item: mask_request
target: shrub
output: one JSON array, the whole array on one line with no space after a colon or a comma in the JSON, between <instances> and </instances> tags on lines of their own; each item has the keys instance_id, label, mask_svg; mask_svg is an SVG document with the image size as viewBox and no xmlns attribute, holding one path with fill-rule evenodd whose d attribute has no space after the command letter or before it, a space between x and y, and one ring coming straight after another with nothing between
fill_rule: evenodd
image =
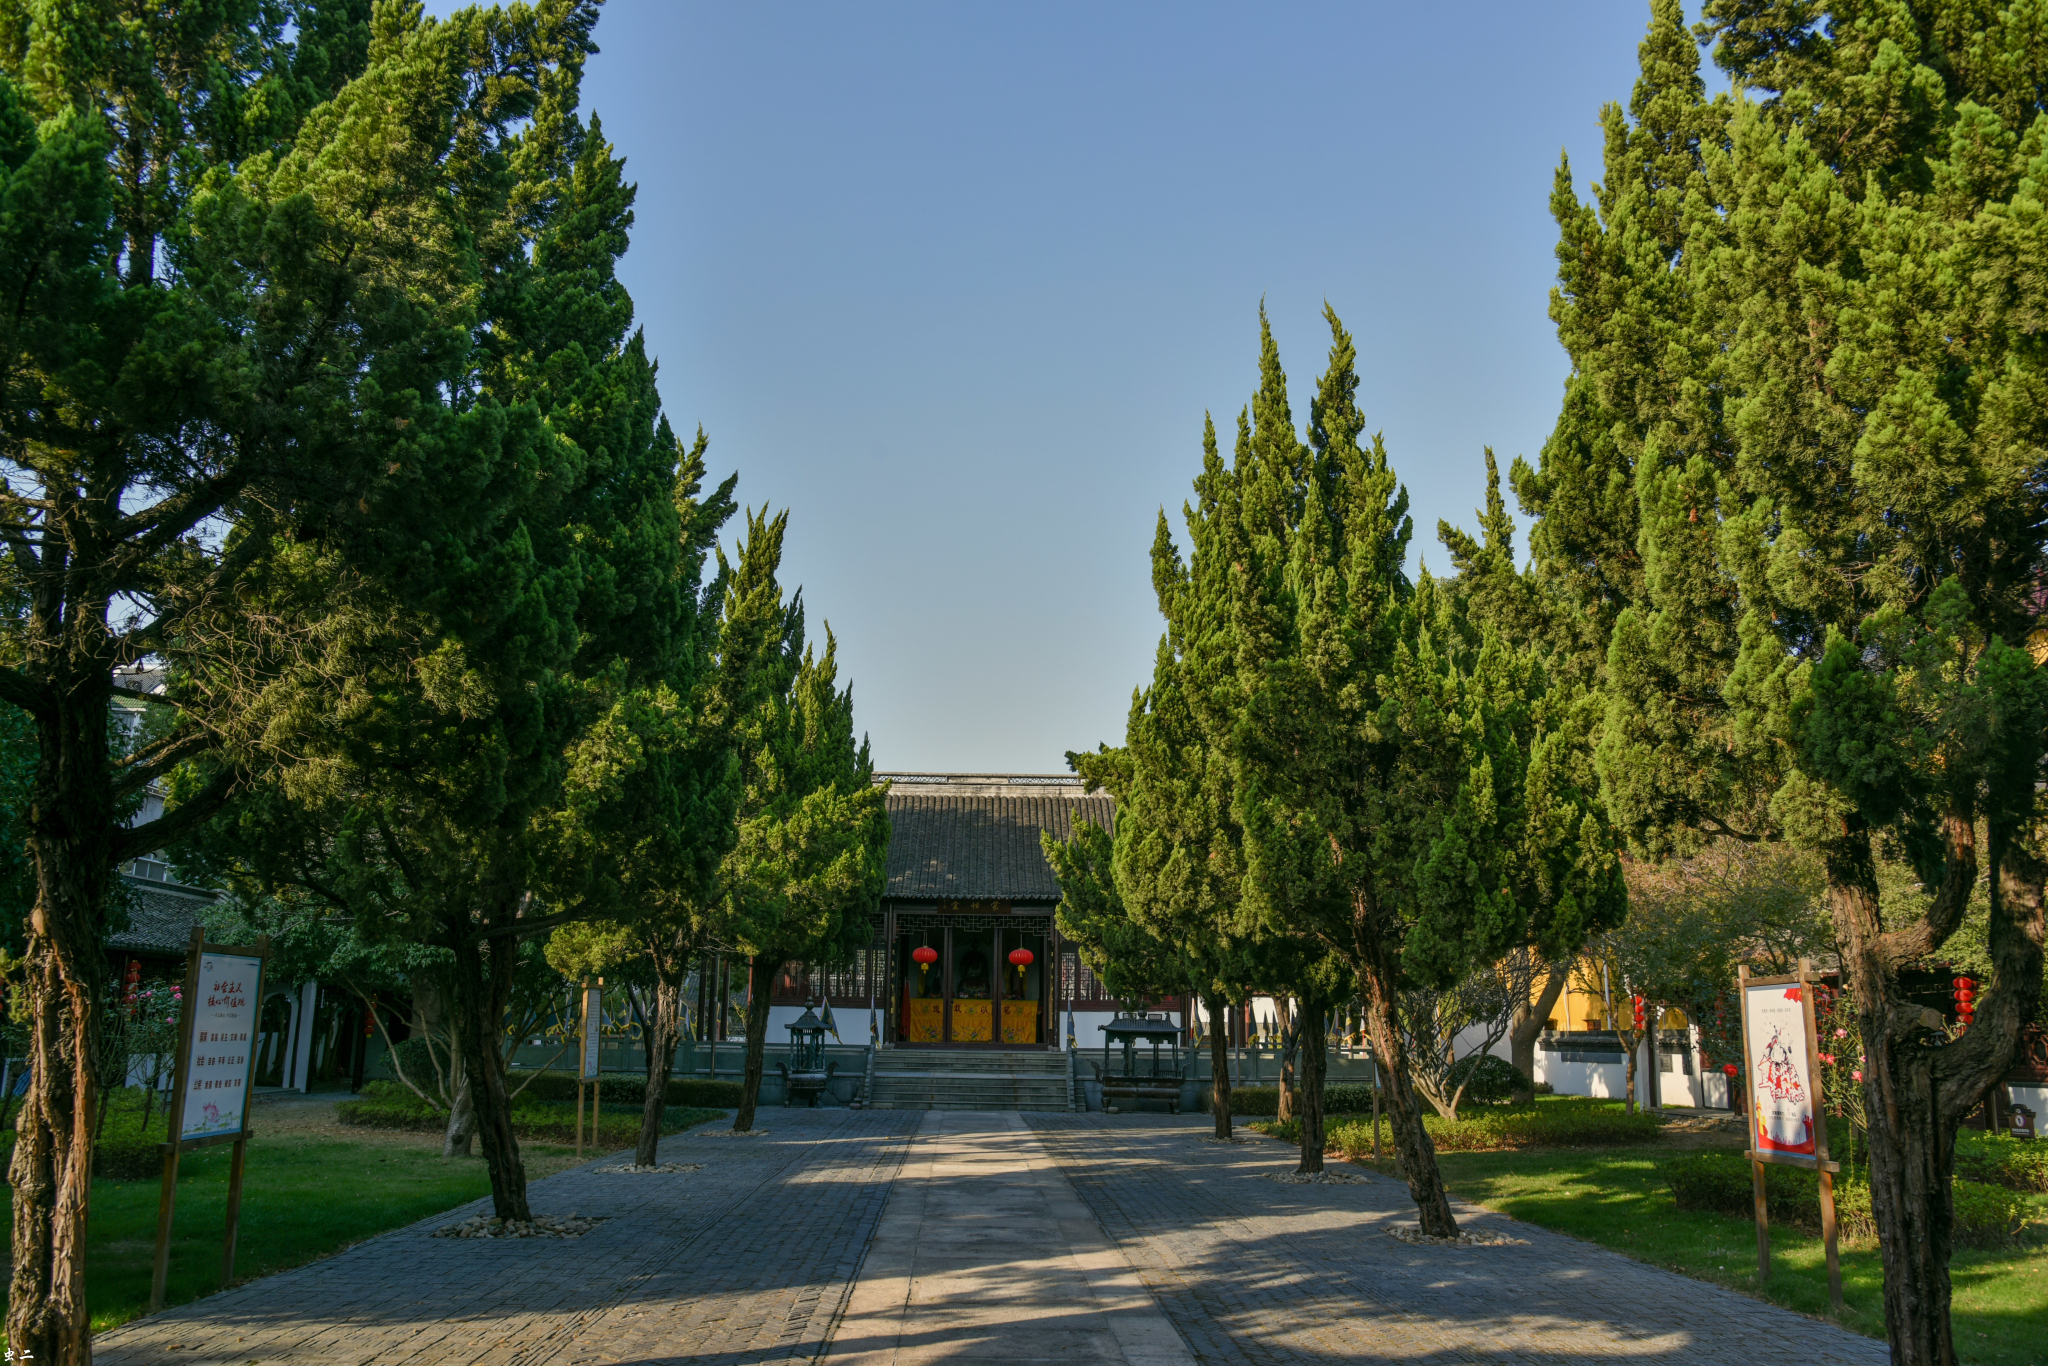
<instances>
[{"instance_id":1,"label":"shrub","mask_svg":"<svg viewBox=\"0 0 2048 1366\"><path fill-rule=\"evenodd\" d=\"M1458 1060L1451 1068L1447 1077L1447 1085L1453 1092L1462 1083L1466 1085L1463 1100L1489 1104L1505 1102L1520 1092L1530 1090L1534 1084L1507 1060L1491 1053L1478 1053Z\"/></svg>"},{"instance_id":2,"label":"shrub","mask_svg":"<svg viewBox=\"0 0 2048 1366\"><path fill-rule=\"evenodd\" d=\"M1279 1095L1277 1086L1245 1086L1233 1088L1231 1095L1231 1111L1234 1116L1251 1118L1277 1116ZM1345 1114L1370 1113L1372 1106L1372 1087L1362 1084L1335 1084L1324 1087L1325 1114ZM1202 1107L1206 1113L1211 1108L1213 1091L1205 1084L1202 1088Z\"/></svg>"},{"instance_id":3,"label":"shrub","mask_svg":"<svg viewBox=\"0 0 2048 1366\"><path fill-rule=\"evenodd\" d=\"M1231 1112L1235 1116L1275 1116L1278 1112L1279 1093L1277 1086L1251 1086L1233 1088L1230 1099Z\"/></svg>"},{"instance_id":4,"label":"shrub","mask_svg":"<svg viewBox=\"0 0 2048 1366\"><path fill-rule=\"evenodd\" d=\"M2048 1143L2041 1140L2021 1141L2002 1135L1964 1129L1958 1132L1955 1152L1954 1171L1958 1178L2030 1192L2048 1192Z\"/></svg>"},{"instance_id":5,"label":"shrub","mask_svg":"<svg viewBox=\"0 0 2048 1366\"><path fill-rule=\"evenodd\" d=\"M1754 1200L1750 1161L1733 1152L1696 1152L1674 1156L1658 1165L1679 1209L1702 1210L1753 1218ZM1954 1207L1953 1238L1958 1246L1997 1246L2012 1242L2026 1217L2029 1203L2015 1192L1969 1180L1956 1180L1951 1188ZM1817 1172L1779 1164L1765 1164L1766 1212L1771 1221L1819 1233L1820 1220ZM1837 1224L1842 1239L1854 1241L1873 1241L1876 1235L1867 1182L1838 1176L1835 1185Z\"/></svg>"},{"instance_id":6,"label":"shrub","mask_svg":"<svg viewBox=\"0 0 2048 1366\"><path fill-rule=\"evenodd\" d=\"M1424 1124L1438 1151L1634 1145L1656 1141L1658 1123L1647 1115L1625 1115L1617 1104L1565 1102L1481 1112L1451 1123L1434 1114L1424 1114ZM1348 1158L1369 1157L1373 1148L1371 1120L1332 1123L1326 1130L1326 1149ZM1298 1127L1292 1120L1253 1124L1254 1130L1298 1144ZM1391 1126L1382 1124L1381 1153L1392 1152Z\"/></svg>"},{"instance_id":7,"label":"shrub","mask_svg":"<svg viewBox=\"0 0 2048 1366\"><path fill-rule=\"evenodd\" d=\"M1560 1147L1617 1146L1653 1143L1659 1134L1656 1120L1644 1114L1626 1115L1618 1104L1565 1101L1468 1113L1454 1123L1432 1113L1424 1115L1424 1125L1438 1151L1466 1151ZM1371 1154L1372 1128L1370 1120L1330 1126L1328 1146L1350 1156ZM1382 1133L1383 1152L1391 1136Z\"/></svg>"},{"instance_id":8,"label":"shrub","mask_svg":"<svg viewBox=\"0 0 2048 1366\"><path fill-rule=\"evenodd\" d=\"M361 1098L337 1105L337 1119L347 1125L419 1132L445 1131L447 1114L425 1104L408 1090L395 1082L379 1082L366 1086ZM521 1140L575 1142L576 1110L573 1098L566 1104L535 1100L529 1091L514 1102L511 1119L514 1133ZM594 1121L597 1146L627 1147L638 1141L641 1106L602 1104L594 1116L585 1112L586 1135ZM723 1115L723 1108L670 1106L663 1109L662 1133L673 1133Z\"/></svg>"},{"instance_id":9,"label":"shrub","mask_svg":"<svg viewBox=\"0 0 2048 1366\"><path fill-rule=\"evenodd\" d=\"M733 1108L740 1104L742 1084L734 1081L682 1077L670 1079L664 1098L666 1105L711 1106ZM544 1072L537 1074L515 1074L508 1079L511 1089L520 1090L520 1099L575 1105L578 1080L570 1073ZM597 1084L602 1104L644 1105L646 1081L644 1073L630 1072L603 1074Z\"/></svg>"},{"instance_id":10,"label":"shrub","mask_svg":"<svg viewBox=\"0 0 2048 1366\"><path fill-rule=\"evenodd\" d=\"M1372 1110L1374 1088L1368 1084L1352 1083L1339 1083L1325 1086L1325 1114L1369 1114Z\"/></svg>"},{"instance_id":11,"label":"shrub","mask_svg":"<svg viewBox=\"0 0 2048 1366\"><path fill-rule=\"evenodd\" d=\"M163 1170L163 1156L160 1146L166 1139L161 1131L145 1135L131 1128L117 1129L111 1121L94 1150L93 1169L95 1177L110 1180L137 1180L160 1177Z\"/></svg>"}]
</instances>

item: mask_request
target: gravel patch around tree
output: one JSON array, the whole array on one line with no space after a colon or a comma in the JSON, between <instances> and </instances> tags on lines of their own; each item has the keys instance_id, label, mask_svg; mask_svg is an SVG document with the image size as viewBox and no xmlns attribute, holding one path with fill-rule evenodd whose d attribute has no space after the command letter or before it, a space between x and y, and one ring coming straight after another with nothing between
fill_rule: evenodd
<instances>
[{"instance_id":1,"label":"gravel patch around tree","mask_svg":"<svg viewBox=\"0 0 2048 1366\"><path fill-rule=\"evenodd\" d=\"M566 1216L540 1215L529 1221L507 1220L489 1216L480 1216L435 1230L430 1236L438 1238L574 1238L583 1236L605 1221L603 1216L584 1217L571 1214Z\"/></svg>"},{"instance_id":2,"label":"gravel patch around tree","mask_svg":"<svg viewBox=\"0 0 2048 1366\"><path fill-rule=\"evenodd\" d=\"M664 1163L649 1165L636 1165L628 1163L597 1168L599 1172L633 1174L664 1174L693 1172L703 1169L704 1163Z\"/></svg>"},{"instance_id":3,"label":"gravel patch around tree","mask_svg":"<svg viewBox=\"0 0 2048 1366\"><path fill-rule=\"evenodd\" d=\"M1528 1240L1492 1234L1479 1234L1464 1230L1454 1237L1440 1237L1423 1234L1415 1225L1403 1225L1386 1230L1389 1236L1409 1245L1431 1247L1495 1247L1528 1246Z\"/></svg>"}]
</instances>

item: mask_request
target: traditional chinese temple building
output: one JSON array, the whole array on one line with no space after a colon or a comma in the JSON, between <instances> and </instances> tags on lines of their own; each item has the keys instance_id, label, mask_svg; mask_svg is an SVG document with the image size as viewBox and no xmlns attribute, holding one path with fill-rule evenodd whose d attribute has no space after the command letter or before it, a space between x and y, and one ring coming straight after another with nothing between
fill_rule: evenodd
<instances>
[{"instance_id":1,"label":"traditional chinese temple building","mask_svg":"<svg viewBox=\"0 0 2048 1366\"><path fill-rule=\"evenodd\" d=\"M1066 775L878 773L891 787L886 803L892 826L886 890L870 947L844 969L826 972L792 966L781 976L769 1035L810 1000L829 1000L847 1043L866 1040L871 1009L881 1044L891 1050L1061 1050L1070 1011L1081 1046L1099 1046L1098 1026L1114 1016L1116 1007L1059 933L1053 919L1061 892L1041 846L1041 834L1065 841L1080 820L1113 830L1115 802L1105 794L1084 795L1079 779Z\"/></svg>"}]
</instances>

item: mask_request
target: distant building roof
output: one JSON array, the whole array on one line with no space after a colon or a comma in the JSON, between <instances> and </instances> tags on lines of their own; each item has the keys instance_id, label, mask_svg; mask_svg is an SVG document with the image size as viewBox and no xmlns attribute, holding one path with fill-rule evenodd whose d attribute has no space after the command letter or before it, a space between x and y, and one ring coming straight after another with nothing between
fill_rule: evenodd
<instances>
[{"instance_id":1,"label":"distant building roof","mask_svg":"<svg viewBox=\"0 0 2048 1366\"><path fill-rule=\"evenodd\" d=\"M206 907L216 898L210 891L128 876L122 879L130 898L130 925L107 938L108 951L160 955L183 955L190 945L191 932Z\"/></svg>"},{"instance_id":2,"label":"distant building roof","mask_svg":"<svg viewBox=\"0 0 2048 1366\"><path fill-rule=\"evenodd\" d=\"M1040 845L1041 831L1063 841L1071 836L1076 818L1113 830L1114 802L1107 794L1082 795L1078 780L1050 775L977 775L912 775L895 783L886 801L892 827L886 896L906 900L1057 902L1061 891Z\"/></svg>"}]
</instances>

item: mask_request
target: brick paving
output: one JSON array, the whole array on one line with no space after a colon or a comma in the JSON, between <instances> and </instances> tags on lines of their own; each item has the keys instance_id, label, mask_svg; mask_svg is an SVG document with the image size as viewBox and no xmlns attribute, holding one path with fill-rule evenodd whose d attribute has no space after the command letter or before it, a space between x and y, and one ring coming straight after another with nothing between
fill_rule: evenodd
<instances>
[{"instance_id":1,"label":"brick paving","mask_svg":"<svg viewBox=\"0 0 2048 1366\"><path fill-rule=\"evenodd\" d=\"M1473 1207L1459 1209L1469 1228L1509 1232L1527 1246L1466 1249L1411 1248L1383 1232L1414 1217L1403 1185L1367 1172L1358 1186L1291 1186L1258 1179L1294 1165L1287 1147L1261 1138L1230 1147L1201 1141L1209 1122L1189 1117L774 1110L763 1113L764 1137L726 1138L713 1127L664 1140L663 1162L704 1162L702 1171L655 1176L608 1173L619 1153L534 1184L535 1212L608 1216L581 1240L448 1240L430 1232L487 1209L480 1201L368 1241L337 1255L99 1335L94 1356L105 1366L284 1366L452 1363L506 1366L704 1363L725 1366L832 1358L825 1366L1053 1360L1151 1366L1290 1366L1337 1361L1556 1366L1574 1362L1803 1363L1807 1366L1875 1366L1889 1359L1883 1343Z\"/></svg>"},{"instance_id":2,"label":"brick paving","mask_svg":"<svg viewBox=\"0 0 2048 1366\"><path fill-rule=\"evenodd\" d=\"M631 1156L617 1153L533 1184L535 1213L604 1215L608 1221L580 1239L468 1240L431 1238L431 1230L489 1210L483 1200L370 1240L338 1255L100 1334L93 1353L101 1366L216 1363L220 1366L400 1363L597 1366L601 1363L749 1363L813 1359L848 1291L920 1114L770 1109L756 1122L769 1132L753 1139L719 1136L719 1123L662 1140L660 1161L705 1163L701 1171L654 1176L603 1172Z\"/></svg>"},{"instance_id":3,"label":"brick paving","mask_svg":"<svg viewBox=\"0 0 2048 1366\"><path fill-rule=\"evenodd\" d=\"M1742 1364L1797 1361L1810 1366L1877 1366L1890 1360L1886 1345L1822 1322L1456 1201L1461 1227L1526 1239L1526 1247L1416 1248L1384 1235L1387 1227L1416 1220L1404 1183L1335 1163L1368 1179L1358 1185L1290 1186L1259 1178L1295 1167L1293 1149L1258 1136L1236 1146L1201 1141L1212 1121L1160 1116L1026 1115L1110 1240L1122 1251L1203 1366L1296 1366L1301 1363L1394 1361L1529 1366L1623 1360Z\"/></svg>"}]
</instances>

